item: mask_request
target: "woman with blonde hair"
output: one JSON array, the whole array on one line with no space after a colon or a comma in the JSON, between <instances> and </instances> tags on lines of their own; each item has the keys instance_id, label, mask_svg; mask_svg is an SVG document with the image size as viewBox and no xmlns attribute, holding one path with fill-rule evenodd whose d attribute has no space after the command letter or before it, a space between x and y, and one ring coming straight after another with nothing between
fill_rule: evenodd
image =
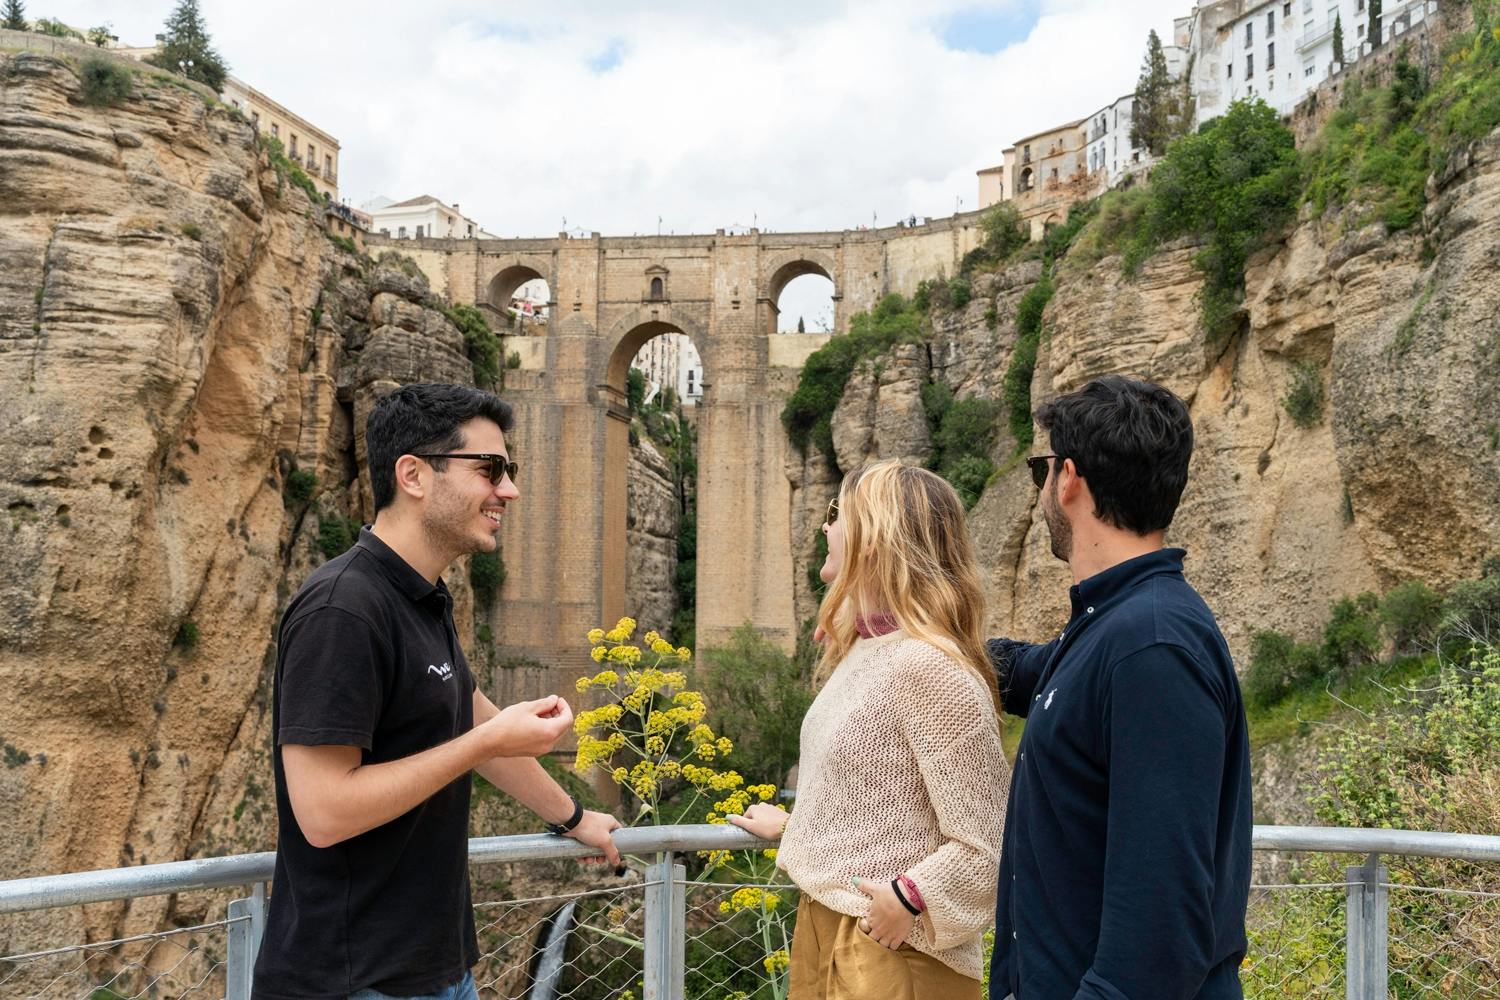
<instances>
[{"instance_id":1,"label":"woman with blonde hair","mask_svg":"<svg viewBox=\"0 0 1500 1000\"><path fill-rule=\"evenodd\" d=\"M729 821L766 839L782 839L777 861L802 891L791 955L792 1000L839 1000L864 997L972 1000L980 996L983 932L992 922L1009 770L1001 749L998 694L984 646L982 598L961 502L951 486L932 472L888 460L848 474L823 526L830 550L820 575L829 585L818 616L824 645L816 679L822 686L802 725L797 800L791 815L761 803Z\"/></svg>"}]
</instances>

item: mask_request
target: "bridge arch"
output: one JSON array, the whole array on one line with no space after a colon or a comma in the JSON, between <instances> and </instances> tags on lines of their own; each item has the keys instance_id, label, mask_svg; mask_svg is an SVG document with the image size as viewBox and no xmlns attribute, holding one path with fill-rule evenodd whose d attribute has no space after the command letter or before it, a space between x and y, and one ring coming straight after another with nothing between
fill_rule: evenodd
<instances>
[{"instance_id":1,"label":"bridge arch","mask_svg":"<svg viewBox=\"0 0 1500 1000\"><path fill-rule=\"evenodd\" d=\"M689 338L706 366L708 362L706 329L695 317L674 311L670 306L650 304L632 311L613 324L606 335L605 342L612 346L600 382L623 395L630 363L643 345L656 336L669 333L681 333Z\"/></svg>"},{"instance_id":2,"label":"bridge arch","mask_svg":"<svg viewBox=\"0 0 1500 1000\"><path fill-rule=\"evenodd\" d=\"M491 318L502 317L507 323L509 318L508 308L515 293L528 282L539 279L547 282L549 302L556 299L556 291L552 283L550 262L543 259L513 258L500 264L484 285L480 304L493 311Z\"/></svg>"},{"instance_id":3,"label":"bridge arch","mask_svg":"<svg viewBox=\"0 0 1500 1000\"><path fill-rule=\"evenodd\" d=\"M782 293L793 280L810 275L816 275L828 280L832 285L832 298L836 315L841 295L837 274L838 270L831 256L810 248L801 248L776 255L767 262L761 298L767 307L767 334L774 334L778 332L780 309L779 303Z\"/></svg>"}]
</instances>

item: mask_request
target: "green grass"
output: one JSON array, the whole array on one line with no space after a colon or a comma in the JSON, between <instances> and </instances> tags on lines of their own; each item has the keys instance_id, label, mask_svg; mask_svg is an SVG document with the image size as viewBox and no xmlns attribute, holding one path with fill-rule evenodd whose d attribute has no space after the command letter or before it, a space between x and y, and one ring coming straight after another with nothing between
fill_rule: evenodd
<instances>
[{"instance_id":1,"label":"green grass","mask_svg":"<svg viewBox=\"0 0 1500 1000\"><path fill-rule=\"evenodd\" d=\"M1356 671L1345 681L1334 684L1331 688L1319 687L1294 690L1270 707L1247 706L1247 720L1251 749L1255 750L1308 734L1319 723L1331 722L1356 710L1372 714L1394 703L1402 687L1417 684L1436 675L1439 668L1435 656L1403 658L1392 663L1372 664Z\"/></svg>"}]
</instances>

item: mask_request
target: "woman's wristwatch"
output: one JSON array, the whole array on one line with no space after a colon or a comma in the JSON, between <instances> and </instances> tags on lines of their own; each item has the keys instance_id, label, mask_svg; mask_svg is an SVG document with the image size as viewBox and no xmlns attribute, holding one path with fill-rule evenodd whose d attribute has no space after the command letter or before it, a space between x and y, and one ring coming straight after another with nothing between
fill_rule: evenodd
<instances>
[{"instance_id":1,"label":"woman's wristwatch","mask_svg":"<svg viewBox=\"0 0 1500 1000\"><path fill-rule=\"evenodd\" d=\"M582 806L576 797L570 794L569 798L573 805L573 812L569 819L560 823L546 823L547 832L557 835L565 835L575 828L581 821L584 811Z\"/></svg>"}]
</instances>

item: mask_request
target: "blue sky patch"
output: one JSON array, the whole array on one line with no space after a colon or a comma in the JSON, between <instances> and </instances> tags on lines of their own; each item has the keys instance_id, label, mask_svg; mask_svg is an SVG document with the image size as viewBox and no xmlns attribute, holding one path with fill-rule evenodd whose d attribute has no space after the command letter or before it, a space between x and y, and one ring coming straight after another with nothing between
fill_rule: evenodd
<instances>
[{"instance_id":1,"label":"blue sky patch","mask_svg":"<svg viewBox=\"0 0 1500 1000\"><path fill-rule=\"evenodd\" d=\"M623 41L617 39L612 41L604 50L591 56L587 60L587 65L591 72L602 75L617 67L621 63L625 48Z\"/></svg>"},{"instance_id":2,"label":"blue sky patch","mask_svg":"<svg viewBox=\"0 0 1500 1000\"><path fill-rule=\"evenodd\" d=\"M1034 4L1026 3L1010 9L970 9L957 13L942 26L941 37L946 47L954 50L992 54L1025 40L1039 19L1039 13Z\"/></svg>"}]
</instances>

